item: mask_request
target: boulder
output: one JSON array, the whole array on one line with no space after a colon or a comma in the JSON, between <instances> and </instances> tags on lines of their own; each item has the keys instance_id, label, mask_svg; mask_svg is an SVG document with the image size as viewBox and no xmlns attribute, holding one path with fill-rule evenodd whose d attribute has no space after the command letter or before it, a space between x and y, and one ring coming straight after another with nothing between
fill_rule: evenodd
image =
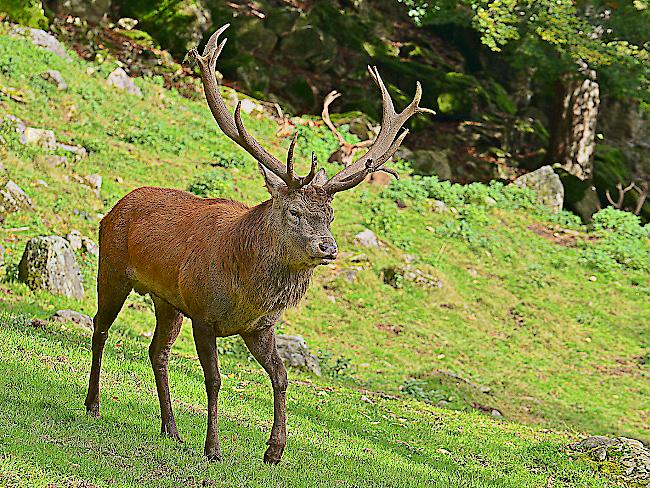
<instances>
[{"instance_id":1,"label":"boulder","mask_svg":"<svg viewBox=\"0 0 650 488\"><path fill-rule=\"evenodd\" d=\"M102 176L98 174L91 174L84 177L84 183L88 186L94 191L97 198L100 198L100 194L102 183Z\"/></svg>"},{"instance_id":2,"label":"boulder","mask_svg":"<svg viewBox=\"0 0 650 488\"><path fill-rule=\"evenodd\" d=\"M73 310L63 309L65 310L59 310L52 315L51 319L58 322L64 323L68 322L72 322L79 325L85 329L92 331L94 330L93 321L91 317L89 316Z\"/></svg>"},{"instance_id":3,"label":"boulder","mask_svg":"<svg viewBox=\"0 0 650 488\"><path fill-rule=\"evenodd\" d=\"M19 280L25 283L33 290L44 289L53 293L79 299L83 297L84 293L81 274L74 255L68 243L64 238L57 236L42 236L29 239L19 265Z\"/></svg>"},{"instance_id":4,"label":"boulder","mask_svg":"<svg viewBox=\"0 0 650 488\"><path fill-rule=\"evenodd\" d=\"M140 89L124 70L120 66L113 71L109 75L107 80L110 85L115 87L126 92L139 97L143 97Z\"/></svg>"},{"instance_id":5,"label":"boulder","mask_svg":"<svg viewBox=\"0 0 650 488\"><path fill-rule=\"evenodd\" d=\"M81 18L91 23L96 24L103 20L110 12L112 0L56 0L56 12Z\"/></svg>"},{"instance_id":6,"label":"boulder","mask_svg":"<svg viewBox=\"0 0 650 488\"><path fill-rule=\"evenodd\" d=\"M57 142L56 144L56 148L72 154L75 160L79 160L83 159L87 157L87 150L81 146L73 145ZM65 155L60 157L65 158ZM66 159L66 165L67 163L67 157Z\"/></svg>"},{"instance_id":7,"label":"boulder","mask_svg":"<svg viewBox=\"0 0 650 488\"><path fill-rule=\"evenodd\" d=\"M558 212L562 209L564 200L564 187L559 177L554 171L552 167L547 165L540 168L534 171L521 176L513 181L513 184L522 188L531 188L536 194L539 202L548 207L554 212Z\"/></svg>"},{"instance_id":8,"label":"boulder","mask_svg":"<svg viewBox=\"0 0 650 488\"><path fill-rule=\"evenodd\" d=\"M650 450L640 441L624 437L610 438L603 436L592 436L570 445L569 449L582 454L596 462L605 462L617 464L621 468L614 470L609 467L608 472L620 480L644 486L650 482Z\"/></svg>"},{"instance_id":9,"label":"boulder","mask_svg":"<svg viewBox=\"0 0 650 488\"><path fill-rule=\"evenodd\" d=\"M358 246L372 248L379 248L381 244L380 243L375 233L368 229L364 229L363 231L355 235L353 243Z\"/></svg>"},{"instance_id":10,"label":"boulder","mask_svg":"<svg viewBox=\"0 0 650 488\"><path fill-rule=\"evenodd\" d=\"M14 26L11 31L10 34L14 36L24 36L29 38L32 43L53 53L63 59L68 60L70 59L63 46L54 36L40 29L30 28L19 26Z\"/></svg>"},{"instance_id":11,"label":"boulder","mask_svg":"<svg viewBox=\"0 0 650 488\"><path fill-rule=\"evenodd\" d=\"M48 70L42 73L41 72L41 77L45 80L56 86L60 91L67 90L68 86L60 72L55 70Z\"/></svg>"},{"instance_id":12,"label":"boulder","mask_svg":"<svg viewBox=\"0 0 650 488\"><path fill-rule=\"evenodd\" d=\"M28 195L14 182L10 180L5 184L4 188L0 189L0 222L4 220L8 214L17 212L21 210L31 210L33 206L32 202Z\"/></svg>"},{"instance_id":13,"label":"boulder","mask_svg":"<svg viewBox=\"0 0 650 488\"><path fill-rule=\"evenodd\" d=\"M276 335L276 345L280 356L285 364L290 366L302 368L312 372L318 376L321 376L321 371L318 359L311 353L303 337L299 336L285 335Z\"/></svg>"},{"instance_id":14,"label":"boulder","mask_svg":"<svg viewBox=\"0 0 650 488\"><path fill-rule=\"evenodd\" d=\"M421 149L413 151L410 159L413 169L414 174L431 176L429 175L435 175L441 180L448 180L452 178L452 173L447 151L439 149L435 150L431 149Z\"/></svg>"},{"instance_id":15,"label":"boulder","mask_svg":"<svg viewBox=\"0 0 650 488\"><path fill-rule=\"evenodd\" d=\"M292 60L299 66L306 69L312 69L325 70L335 61L337 54L336 41L328 36L312 25L309 25L296 29L286 34L282 39L280 45L281 50L284 57Z\"/></svg>"},{"instance_id":16,"label":"boulder","mask_svg":"<svg viewBox=\"0 0 650 488\"><path fill-rule=\"evenodd\" d=\"M383 282L394 288L402 288L405 283L410 283L416 286L427 289L433 289L442 288L442 281L436 277L410 264L385 267L382 271Z\"/></svg>"},{"instance_id":17,"label":"boulder","mask_svg":"<svg viewBox=\"0 0 650 488\"><path fill-rule=\"evenodd\" d=\"M581 218L584 223L588 223L592 220L592 216L601 209L601 203L593 180L582 180L564 170L560 170L560 177L565 190L564 204L565 208L575 213Z\"/></svg>"},{"instance_id":18,"label":"boulder","mask_svg":"<svg viewBox=\"0 0 650 488\"><path fill-rule=\"evenodd\" d=\"M82 246L82 238L81 233L77 230L73 230L67 234L66 238L69 244L70 249L73 251L81 250Z\"/></svg>"},{"instance_id":19,"label":"boulder","mask_svg":"<svg viewBox=\"0 0 650 488\"><path fill-rule=\"evenodd\" d=\"M82 236L82 250L96 257L99 257L99 246L92 240L84 236L83 238Z\"/></svg>"},{"instance_id":20,"label":"boulder","mask_svg":"<svg viewBox=\"0 0 650 488\"><path fill-rule=\"evenodd\" d=\"M52 130L40 129L29 127L25 127L19 140L23 145L31 144L36 145L48 150L54 150L56 147L56 138L54 133Z\"/></svg>"}]
</instances>

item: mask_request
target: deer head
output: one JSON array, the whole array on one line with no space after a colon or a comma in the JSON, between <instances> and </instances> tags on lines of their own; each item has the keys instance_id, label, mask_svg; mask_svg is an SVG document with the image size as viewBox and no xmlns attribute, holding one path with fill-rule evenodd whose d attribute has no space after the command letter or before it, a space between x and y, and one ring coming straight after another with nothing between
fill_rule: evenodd
<instances>
[{"instance_id":1,"label":"deer head","mask_svg":"<svg viewBox=\"0 0 650 488\"><path fill-rule=\"evenodd\" d=\"M431 110L419 106L422 90L418 81L414 99L402 112L398 113L376 67L368 67L370 75L381 91L383 107L381 129L375 141L364 155L328 180L323 169L317 171L317 159L312 151L311 170L307 176L296 176L294 169L293 155L297 137L295 133L289 148L285 164L269 153L246 131L241 118L241 104L237 105L234 116L229 112L221 95L215 74L217 60L227 40L218 41L219 35L229 27L227 23L211 36L201 56L195 48L188 53L189 58L196 60L199 66L208 105L217 123L223 132L257 160L272 199L271 224L291 262L309 265L325 264L335 259L337 254L337 246L330 230L333 213L331 202L336 193L355 187L371 173L377 171L386 171L398 178L396 171L383 166L396 151L408 133L406 129L398 134L402 127L412 115L423 112L436 113Z\"/></svg>"}]
</instances>

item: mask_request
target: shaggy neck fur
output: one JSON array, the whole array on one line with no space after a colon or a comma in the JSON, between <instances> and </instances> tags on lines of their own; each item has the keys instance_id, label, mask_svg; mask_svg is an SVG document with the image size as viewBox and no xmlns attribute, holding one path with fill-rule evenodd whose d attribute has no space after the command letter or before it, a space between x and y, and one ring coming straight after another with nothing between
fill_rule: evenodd
<instances>
[{"instance_id":1,"label":"shaggy neck fur","mask_svg":"<svg viewBox=\"0 0 650 488\"><path fill-rule=\"evenodd\" d=\"M315 266L297 267L290 263L284 246L277 231L273 226L271 215L273 201L269 200L249 210L235 223L232 235L234 239L232 259L237 262L237 272L239 284L246 292L240 294L247 306L259 308L259 312L266 313L278 312L298 304L308 288Z\"/></svg>"}]
</instances>

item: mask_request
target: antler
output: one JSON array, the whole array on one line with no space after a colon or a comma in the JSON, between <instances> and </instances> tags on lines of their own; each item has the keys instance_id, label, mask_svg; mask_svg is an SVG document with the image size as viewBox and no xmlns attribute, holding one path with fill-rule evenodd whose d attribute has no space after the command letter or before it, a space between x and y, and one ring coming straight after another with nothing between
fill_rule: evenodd
<instances>
[{"instance_id":1,"label":"antler","mask_svg":"<svg viewBox=\"0 0 650 488\"><path fill-rule=\"evenodd\" d=\"M360 149L370 146L374 142L371 140L362 141L355 143L348 143L343 137L332 122L329 115L329 105L337 98L342 95L336 91L331 91L324 99L322 114L322 118L326 125L332 132L338 141L340 146L337 150L330 155L328 162L341 162L346 168L352 161L355 153Z\"/></svg>"},{"instance_id":2,"label":"antler","mask_svg":"<svg viewBox=\"0 0 650 488\"><path fill-rule=\"evenodd\" d=\"M325 183L324 188L329 195L349 189L359 184L369 174L376 171L386 171L398 178L398 174L394 170L381 167L391 157L399 147L409 131L406 129L398 135L399 131L409 118L416 113L436 113L432 110L418 106L422 95L421 84L417 82L415 96L411 103L400 113L396 112L390 95L379 74L377 68L368 66L368 71L381 92L382 96L383 110L381 128L379 134L367 153L358 160L345 168Z\"/></svg>"},{"instance_id":3,"label":"antler","mask_svg":"<svg viewBox=\"0 0 650 488\"><path fill-rule=\"evenodd\" d=\"M293 154L297 136L296 132L289 149L285 169L280 161L263 148L246 130L241 119L241 102L237 105L234 118L229 112L221 95L215 74L217 60L228 38L219 42L218 38L231 24L226 24L216 31L210 38L201 56L195 48L189 51L187 57L191 60L195 60L199 66L205 94L208 105L215 120L225 134L255 158L262 165L277 176L282 179L290 190L294 190L311 183L316 173L317 160L313 152L310 173L304 177L295 176L293 162Z\"/></svg>"},{"instance_id":4,"label":"antler","mask_svg":"<svg viewBox=\"0 0 650 488\"><path fill-rule=\"evenodd\" d=\"M609 202L613 206L617 209L622 209L624 201L625 195L626 193L636 186L634 182L632 182L625 188L623 188L622 183L618 182L616 186L618 193L618 201L614 202L607 188L606 193L606 197Z\"/></svg>"}]
</instances>

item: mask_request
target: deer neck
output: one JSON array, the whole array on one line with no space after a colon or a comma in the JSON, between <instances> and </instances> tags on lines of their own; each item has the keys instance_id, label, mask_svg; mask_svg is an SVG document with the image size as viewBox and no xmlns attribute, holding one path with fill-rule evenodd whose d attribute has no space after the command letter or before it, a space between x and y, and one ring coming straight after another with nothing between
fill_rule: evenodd
<instances>
[{"instance_id":1,"label":"deer neck","mask_svg":"<svg viewBox=\"0 0 650 488\"><path fill-rule=\"evenodd\" d=\"M308 288L314 267L296 267L290 263L286 253L286 249L277 233L273 228L271 216L272 208L272 201L268 200L250 209L241 219L239 232L232 233L239 238L237 249L240 273L244 279L242 284L249 288L250 297L255 297L261 308L270 311L276 311L297 305Z\"/></svg>"}]
</instances>

